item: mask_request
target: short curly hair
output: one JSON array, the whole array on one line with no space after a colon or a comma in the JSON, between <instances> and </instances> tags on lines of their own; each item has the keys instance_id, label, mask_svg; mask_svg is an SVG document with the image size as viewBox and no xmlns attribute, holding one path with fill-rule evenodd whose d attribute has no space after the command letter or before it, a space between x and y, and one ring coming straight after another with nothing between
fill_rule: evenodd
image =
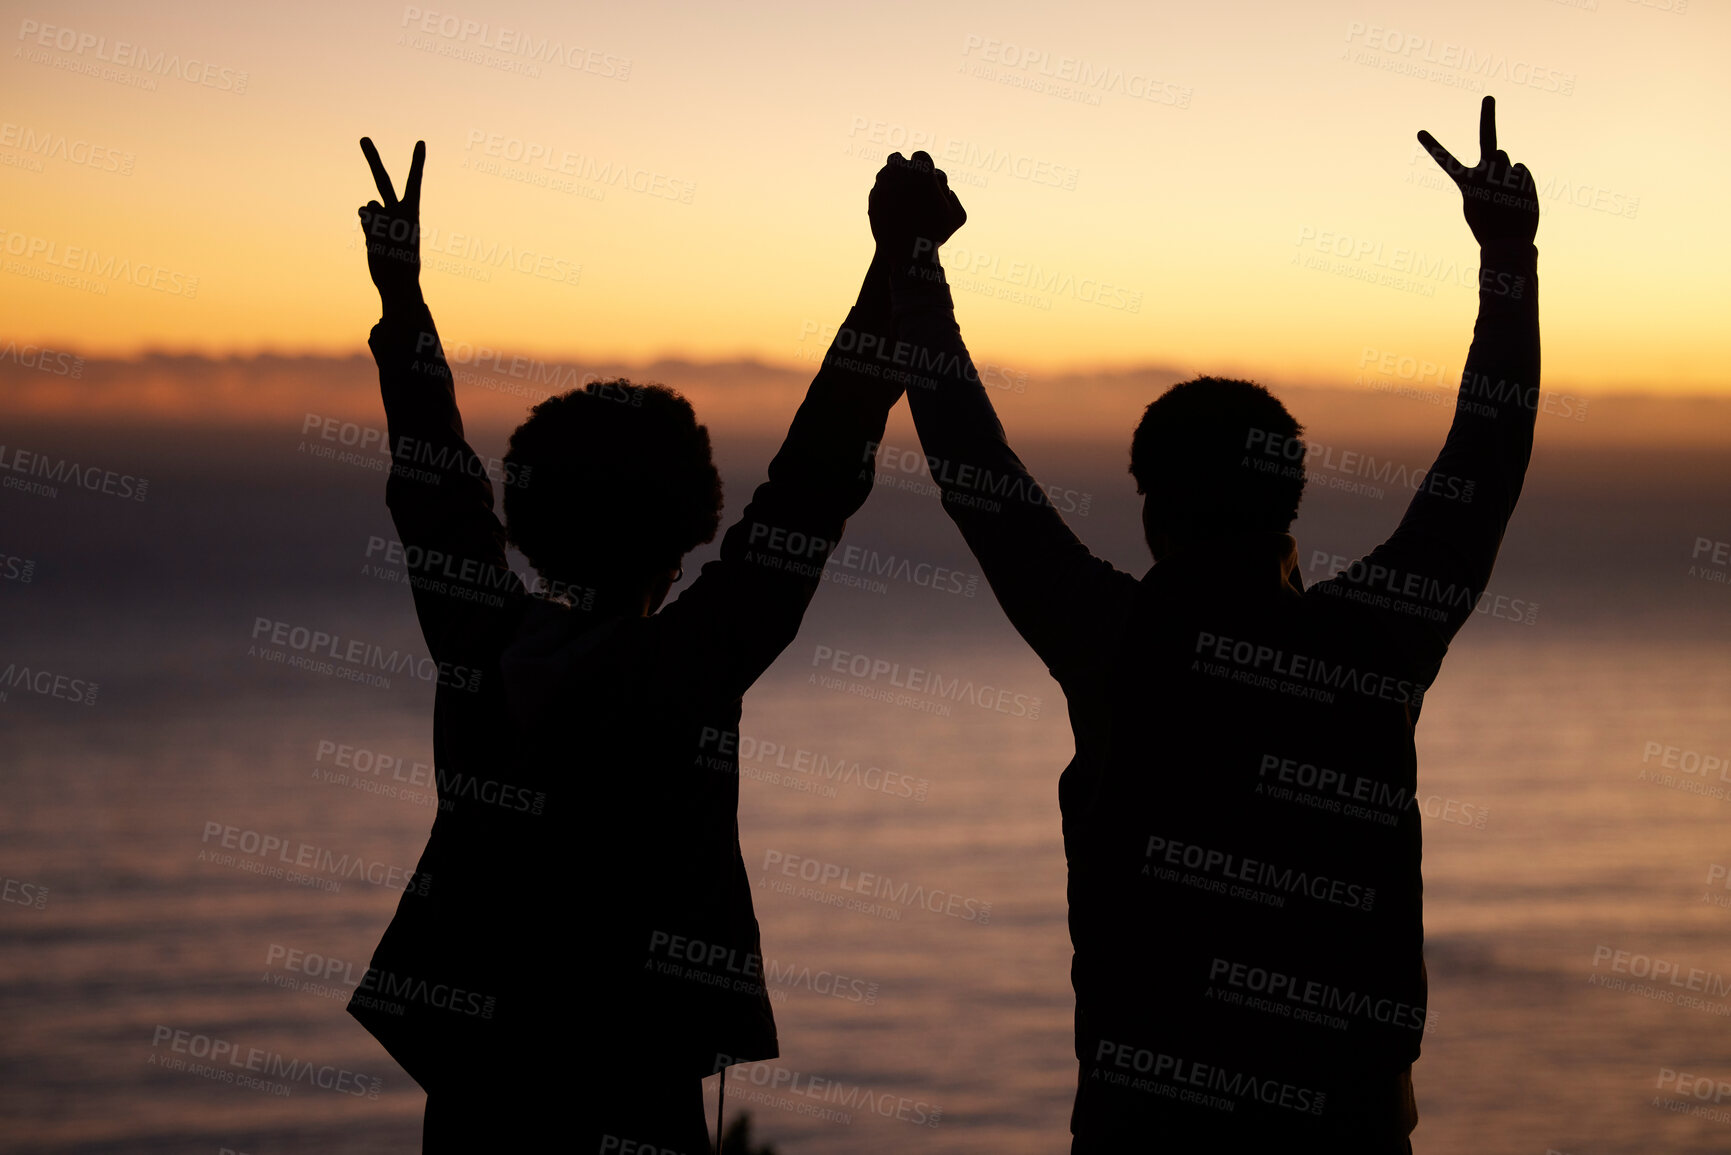
<instances>
[{"instance_id":1,"label":"short curly hair","mask_svg":"<svg viewBox=\"0 0 1731 1155\"><path fill-rule=\"evenodd\" d=\"M1210 533L1259 530L1286 531L1296 517L1305 486L1305 447L1300 437L1304 429L1277 398L1261 385L1249 381L1205 376L1174 385L1147 407L1132 439L1130 469L1142 493L1161 492L1193 531Z\"/></svg>"},{"instance_id":2,"label":"short curly hair","mask_svg":"<svg viewBox=\"0 0 1731 1155\"><path fill-rule=\"evenodd\" d=\"M548 582L599 584L641 580L678 566L686 552L715 538L722 510L722 487L706 426L698 423L692 405L679 393L660 385L641 385L619 378L587 385L541 401L511 436L507 453L504 509L509 539Z\"/></svg>"}]
</instances>

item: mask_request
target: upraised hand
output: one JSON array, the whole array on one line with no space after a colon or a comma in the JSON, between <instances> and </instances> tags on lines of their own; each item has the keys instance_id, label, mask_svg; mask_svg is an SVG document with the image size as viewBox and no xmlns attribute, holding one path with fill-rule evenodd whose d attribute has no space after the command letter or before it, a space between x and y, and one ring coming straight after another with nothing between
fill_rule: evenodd
<instances>
[{"instance_id":1,"label":"upraised hand","mask_svg":"<svg viewBox=\"0 0 1731 1155\"><path fill-rule=\"evenodd\" d=\"M1480 139L1481 155L1477 165L1467 168L1425 130L1418 131L1417 139L1462 191L1465 218L1481 247L1496 242L1532 243L1538 225L1539 209L1533 177L1523 164L1511 164L1508 154L1497 148L1494 98L1487 94L1481 104Z\"/></svg>"},{"instance_id":2,"label":"upraised hand","mask_svg":"<svg viewBox=\"0 0 1731 1155\"><path fill-rule=\"evenodd\" d=\"M371 139L362 137L360 144L384 203L374 199L359 209L367 249L368 267L373 281L387 307L412 301L419 296L419 210L425 153L424 141L416 143L402 201L396 197L392 182Z\"/></svg>"},{"instance_id":3,"label":"upraised hand","mask_svg":"<svg viewBox=\"0 0 1731 1155\"><path fill-rule=\"evenodd\" d=\"M966 213L955 194L949 188L946 174L935 166L929 154L919 150L910 159L894 152L878 174L868 202L868 213L879 252L900 266L935 263L937 250L966 222Z\"/></svg>"}]
</instances>

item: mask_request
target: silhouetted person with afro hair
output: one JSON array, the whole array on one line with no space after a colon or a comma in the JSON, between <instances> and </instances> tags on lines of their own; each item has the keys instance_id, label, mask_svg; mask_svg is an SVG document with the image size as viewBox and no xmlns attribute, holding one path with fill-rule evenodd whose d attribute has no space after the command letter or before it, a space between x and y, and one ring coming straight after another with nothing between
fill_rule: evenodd
<instances>
[{"instance_id":1,"label":"silhouetted person with afro hair","mask_svg":"<svg viewBox=\"0 0 1731 1155\"><path fill-rule=\"evenodd\" d=\"M1496 148L1493 103L1482 106L1480 164L1466 169L1424 132L1419 138L1462 188L1467 221L1481 246L1479 316L1449 437L1390 539L1344 573L1305 589L1290 528L1303 491L1306 450L1297 421L1255 383L1204 377L1175 386L1148 406L1130 450L1153 567L1138 579L1090 553L1011 450L961 339L934 239L890 270L898 346L928 370L907 385L910 408L945 502L1011 623L1047 665L1067 697L1077 751L1058 782L1067 862L1079 1081L1072 1122L1074 1152L1317 1152L1386 1155L1408 1151L1417 1116L1410 1077L1427 1017L1414 727L1448 646L1484 591L1530 457L1540 376L1533 178ZM933 206L955 198L923 153L914 156L927 178L897 194Z\"/></svg>"},{"instance_id":2,"label":"silhouetted person with afro hair","mask_svg":"<svg viewBox=\"0 0 1731 1155\"><path fill-rule=\"evenodd\" d=\"M721 521L722 491L707 432L687 400L668 388L615 378L541 401L511 437L504 466L525 477L525 484L506 486L503 501L510 541L554 589L638 588L644 573L661 574L678 570L686 552L713 539Z\"/></svg>"},{"instance_id":3,"label":"silhouetted person with afro hair","mask_svg":"<svg viewBox=\"0 0 1731 1155\"><path fill-rule=\"evenodd\" d=\"M417 613L438 674L433 731L439 808L426 849L349 1009L427 1092L425 1151L633 1150L708 1151L701 1080L725 1062L771 1059L779 1053L748 878L739 847L737 739L742 695L794 637L845 522L874 486L867 460L902 389L872 364L837 352L875 349L892 329L883 259L875 257L860 294L758 489L712 560L673 603L662 607L687 552L716 534L722 498L706 432L685 400L666 388L611 381L543 401L514 434L500 474L509 529L495 516L490 472L465 442L451 375L419 286L418 217L424 146L418 144L400 203L371 141L361 141L383 199L360 210L383 315L371 334L395 461L385 495L406 552ZM528 591L507 565L508 539L536 566L546 590Z\"/></svg>"}]
</instances>

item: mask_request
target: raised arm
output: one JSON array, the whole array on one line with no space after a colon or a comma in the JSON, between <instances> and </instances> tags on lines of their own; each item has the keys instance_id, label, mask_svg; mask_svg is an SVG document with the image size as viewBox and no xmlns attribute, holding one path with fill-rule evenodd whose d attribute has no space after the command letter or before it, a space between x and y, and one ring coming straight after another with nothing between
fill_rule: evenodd
<instances>
[{"instance_id":1,"label":"raised arm","mask_svg":"<svg viewBox=\"0 0 1731 1155\"><path fill-rule=\"evenodd\" d=\"M937 249L967 218L943 174L923 152L907 162L897 153L881 175L872 210L886 218L886 230L898 233L890 280L895 316L895 358L909 370L908 400L932 475L943 490L943 507L962 533L1011 623L1060 680L1105 652L1136 588L1136 579L1096 556L1081 542L1011 448L961 336Z\"/></svg>"},{"instance_id":2,"label":"raised arm","mask_svg":"<svg viewBox=\"0 0 1731 1155\"><path fill-rule=\"evenodd\" d=\"M386 500L399 534L422 631L435 661L460 663L488 641L483 628L506 598L523 592L506 559L504 528L494 513L493 475L510 484L502 466L483 463L466 442L451 375L419 284L419 206L426 146L417 142L402 200L397 199L390 179L371 140L360 141L382 198L359 209L367 246L369 272L381 296L382 318L368 337L379 371L393 466L386 488Z\"/></svg>"},{"instance_id":3,"label":"raised arm","mask_svg":"<svg viewBox=\"0 0 1731 1155\"><path fill-rule=\"evenodd\" d=\"M888 281L881 258L874 257L854 306L835 337L768 470L768 477L724 536L718 559L707 564L691 586L655 617L652 636L667 650L667 661L660 663L696 700L737 699L793 640L848 518L862 506L874 485L873 449L882 441L888 413L904 390L896 374L887 372L880 355L891 329Z\"/></svg>"},{"instance_id":4,"label":"raised arm","mask_svg":"<svg viewBox=\"0 0 1731 1155\"><path fill-rule=\"evenodd\" d=\"M1417 137L1462 190L1465 217L1481 247L1478 320L1463 372L1455 414L1445 445L1394 534L1357 566L1317 588L1317 594L1343 594L1360 587L1383 600L1393 627L1410 640L1427 681L1486 587L1507 525L1520 494L1531 453L1540 386L1540 352L1535 237L1539 213L1532 174L1497 148L1494 99L1486 95L1481 110L1479 163L1468 169L1425 131Z\"/></svg>"}]
</instances>

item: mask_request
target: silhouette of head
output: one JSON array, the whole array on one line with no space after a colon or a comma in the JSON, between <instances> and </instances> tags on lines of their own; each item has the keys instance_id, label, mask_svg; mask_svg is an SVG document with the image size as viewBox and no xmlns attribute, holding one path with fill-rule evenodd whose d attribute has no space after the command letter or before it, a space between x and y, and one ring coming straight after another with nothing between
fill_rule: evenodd
<instances>
[{"instance_id":1,"label":"silhouette of head","mask_svg":"<svg viewBox=\"0 0 1731 1155\"><path fill-rule=\"evenodd\" d=\"M1132 439L1130 470L1144 499L1143 520L1146 539L1157 562L1185 545L1229 534L1260 531L1285 532L1296 517L1305 484L1303 429L1279 400L1260 385L1237 379L1200 377L1173 386L1147 407Z\"/></svg>"},{"instance_id":2,"label":"silhouette of head","mask_svg":"<svg viewBox=\"0 0 1731 1155\"><path fill-rule=\"evenodd\" d=\"M721 478L713 462L707 427L697 423L691 404L674 390L617 379L572 390L541 402L512 434L505 462L514 482L505 487L504 508L509 538L549 584L593 588L612 598L649 594L651 612L659 605L688 550L715 538L722 508Z\"/></svg>"}]
</instances>

